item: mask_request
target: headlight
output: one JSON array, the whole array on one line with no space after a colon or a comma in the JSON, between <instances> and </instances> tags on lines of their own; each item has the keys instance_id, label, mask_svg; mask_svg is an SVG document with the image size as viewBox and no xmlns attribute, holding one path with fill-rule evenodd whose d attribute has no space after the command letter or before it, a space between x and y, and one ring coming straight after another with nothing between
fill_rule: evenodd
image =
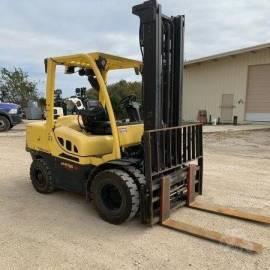
<instances>
[{"instance_id":1,"label":"headlight","mask_svg":"<svg viewBox=\"0 0 270 270\"><path fill-rule=\"evenodd\" d=\"M14 108L10 110L9 113L10 114L17 114L18 111L17 108Z\"/></svg>"}]
</instances>

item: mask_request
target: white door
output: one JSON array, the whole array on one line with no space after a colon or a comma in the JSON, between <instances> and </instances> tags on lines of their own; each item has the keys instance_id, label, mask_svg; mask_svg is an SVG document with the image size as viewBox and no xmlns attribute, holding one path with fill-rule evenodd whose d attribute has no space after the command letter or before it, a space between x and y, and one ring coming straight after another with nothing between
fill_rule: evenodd
<instances>
[{"instance_id":1,"label":"white door","mask_svg":"<svg viewBox=\"0 0 270 270\"><path fill-rule=\"evenodd\" d=\"M233 106L234 99L234 95L232 94L224 94L222 95L221 112L221 122L226 122L224 123L232 122L233 118L233 112L234 104Z\"/></svg>"}]
</instances>

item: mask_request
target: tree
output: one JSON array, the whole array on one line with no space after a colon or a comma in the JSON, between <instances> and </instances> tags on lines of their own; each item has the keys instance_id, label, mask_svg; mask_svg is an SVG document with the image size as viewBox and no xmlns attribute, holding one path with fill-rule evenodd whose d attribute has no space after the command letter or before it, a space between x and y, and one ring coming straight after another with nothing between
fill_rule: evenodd
<instances>
[{"instance_id":1,"label":"tree","mask_svg":"<svg viewBox=\"0 0 270 270\"><path fill-rule=\"evenodd\" d=\"M0 71L0 92L2 92L3 99L6 101L15 103L20 104L23 106L26 106L29 99L33 99L36 100L37 98L37 83L29 79L29 75L20 68L15 67L14 70L9 70L5 68L1 68Z\"/></svg>"}]
</instances>

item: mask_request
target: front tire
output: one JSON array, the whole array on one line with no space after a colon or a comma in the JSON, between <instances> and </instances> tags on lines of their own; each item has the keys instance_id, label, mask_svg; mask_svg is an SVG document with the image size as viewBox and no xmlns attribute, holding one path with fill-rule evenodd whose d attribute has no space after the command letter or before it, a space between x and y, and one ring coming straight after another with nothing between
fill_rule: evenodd
<instances>
[{"instance_id":1,"label":"front tire","mask_svg":"<svg viewBox=\"0 0 270 270\"><path fill-rule=\"evenodd\" d=\"M4 132L9 130L11 125L8 119L4 116L0 115L0 132Z\"/></svg>"},{"instance_id":2,"label":"front tire","mask_svg":"<svg viewBox=\"0 0 270 270\"><path fill-rule=\"evenodd\" d=\"M31 165L30 172L30 176L32 183L33 186L37 192L42 193L50 193L54 191L55 189L54 181L51 170L44 159L34 159Z\"/></svg>"},{"instance_id":3,"label":"front tire","mask_svg":"<svg viewBox=\"0 0 270 270\"><path fill-rule=\"evenodd\" d=\"M102 219L110 223L115 224L120 224L135 217L136 213L138 212L139 206L139 193L138 188L135 182L131 176L124 171L117 169L111 169L102 171L95 176L91 187L93 202L96 209Z\"/></svg>"}]
</instances>

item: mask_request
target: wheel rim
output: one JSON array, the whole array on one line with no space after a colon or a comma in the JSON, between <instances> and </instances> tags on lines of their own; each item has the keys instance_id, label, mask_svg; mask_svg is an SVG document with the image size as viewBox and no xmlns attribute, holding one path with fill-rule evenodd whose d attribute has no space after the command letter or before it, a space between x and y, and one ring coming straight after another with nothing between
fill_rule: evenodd
<instances>
[{"instance_id":1,"label":"wheel rim","mask_svg":"<svg viewBox=\"0 0 270 270\"><path fill-rule=\"evenodd\" d=\"M119 210L122 204L122 198L120 193L116 186L108 184L103 187L101 191L101 198L103 203L106 207L107 208L111 210Z\"/></svg>"},{"instance_id":2,"label":"wheel rim","mask_svg":"<svg viewBox=\"0 0 270 270\"><path fill-rule=\"evenodd\" d=\"M4 129L5 128L5 124L3 120L0 120L0 129Z\"/></svg>"},{"instance_id":3,"label":"wheel rim","mask_svg":"<svg viewBox=\"0 0 270 270\"><path fill-rule=\"evenodd\" d=\"M36 183L38 187L43 188L46 184L46 180L41 171L40 170L36 170L35 173L35 177Z\"/></svg>"}]
</instances>

